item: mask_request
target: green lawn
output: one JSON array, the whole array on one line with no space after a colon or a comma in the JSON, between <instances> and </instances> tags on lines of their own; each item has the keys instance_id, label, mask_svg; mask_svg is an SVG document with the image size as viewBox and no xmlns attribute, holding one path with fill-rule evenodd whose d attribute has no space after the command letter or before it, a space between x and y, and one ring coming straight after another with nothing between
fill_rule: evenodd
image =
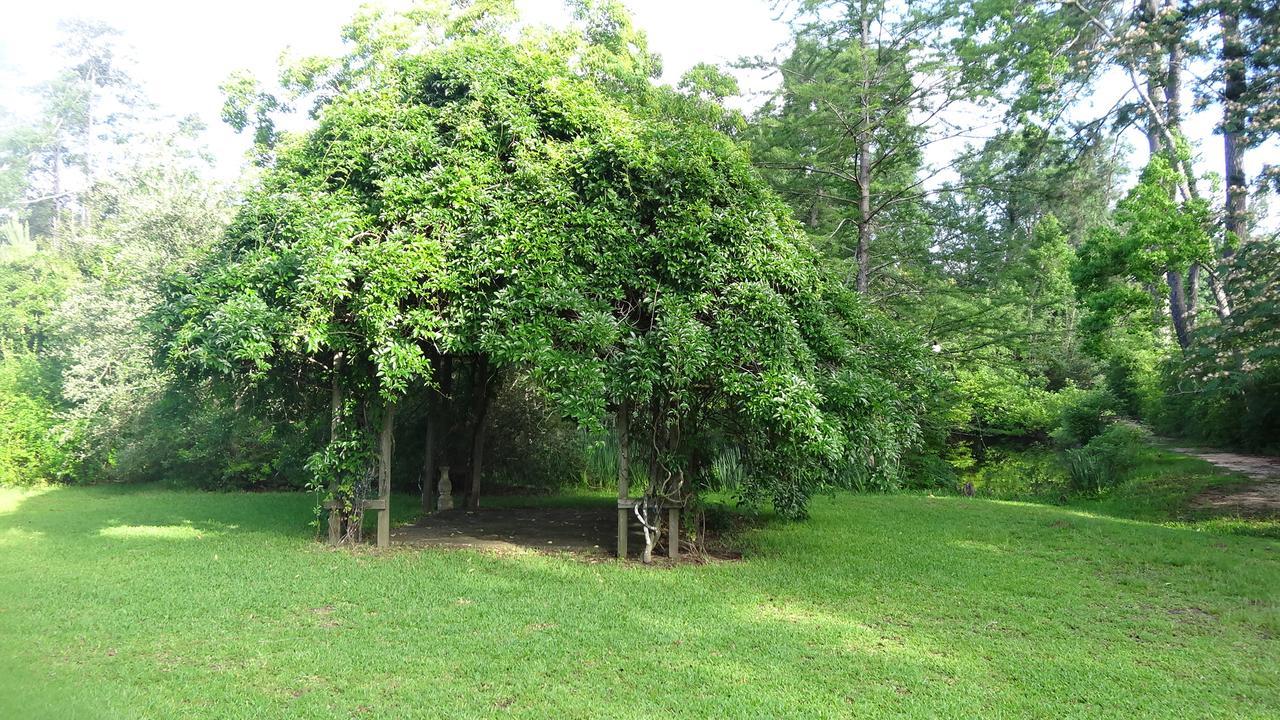
<instances>
[{"instance_id":1,"label":"green lawn","mask_svg":"<svg viewBox=\"0 0 1280 720\"><path fill-rule=\"evenodd\" d=\"M145 488L62 488L36 492L0 491L0 717L216 718L475 717L636 718L991 717L1280 717L1280 541L1086 514L1067 508L950 497L841 495L817 500L807 523L769 526L749 534L746 560L672 569L585 562L539 555L491 556L455 551L331 552L311 540L308 496L279 494L208 494Z\"/></svg>"}]
</instances>

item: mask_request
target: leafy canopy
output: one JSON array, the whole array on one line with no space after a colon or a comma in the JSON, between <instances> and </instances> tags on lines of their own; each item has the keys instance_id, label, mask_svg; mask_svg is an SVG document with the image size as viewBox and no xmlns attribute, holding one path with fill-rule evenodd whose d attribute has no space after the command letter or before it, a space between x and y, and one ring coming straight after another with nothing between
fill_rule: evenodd
<instances>
[{"instance_id":1,"label":"leafy canopy","mask_svg":"<svg viewBox=\"0 0 1280 720\"><path fill-rule=\"evenodd\" d=\"M344 382L391 400L436 383L432 359L447 355L481 357L499 367L518 368L545 390L562 414L592 426L622 404L639 409L634 428L650 437L655 462L669 475L697 477L697 457L726 444L741 448L754 473L741 493L799 515L810 492L842 475L895 476L900 455L914 442L919 393L899 390L929 371L918 346L885 329L869 310L827 284L803 235L754 171L744 150L714 127L724 114L708 113L702 86L689 96L647 82L653 66L640 37L614 42L629 26L587 19L582 33L542 34L515 43L494 32L470 30L426 50L372 55L363 80L323 100L314 132L281 140L273 164L206 266L175 285L169 312L174 329L173 356L186 365L256 383L297 374L328 377L336 353L347 357Z\"/></svg>"}]
</instances>

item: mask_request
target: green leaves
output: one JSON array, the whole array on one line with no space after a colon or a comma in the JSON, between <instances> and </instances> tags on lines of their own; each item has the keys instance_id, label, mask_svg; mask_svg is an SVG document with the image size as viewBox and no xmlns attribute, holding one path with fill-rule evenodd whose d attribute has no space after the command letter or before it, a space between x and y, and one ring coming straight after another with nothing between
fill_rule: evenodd
<instances>
[{"instance_id":1,"label":"green leaves","mask_svg":"<svg viewBox=\"0 0 1280 720\"><path fill-rule=\"evenodd\" d=\"M346 358L340 384L362 397L399 398L438 384L431 361L446 356L478 358L533 380L561 415L596 428L623 402L640 409L631 425L670 477L686 477L695 491L707 477L698 458L721 447L739 447L749 478L739 484L744 496L772 500L784 513L801 514L807 497L851 465L887 473L915 439L915 400L888 373L903 358L883 348L899 340L870 310L848 300L836 311L812 249L781 201L767 190L743 149L719 130L727 116L712 107L728 81L705 68L689 77L686 94L649 84L655 61L614 3L582 3L582 33L513 42L490 30L458 34L448 43L421 47L389 40L376 16L363 17L348 34L357 46L341 66L343 83L317 107L318 127L306 136L282 140L260 186L248 196L222 247L171 293L172 356L190 367L265 387L303 377L314 388L326 386L338 352ZM313 458L313 470L354 477L351 448L339 443ZM325 70L308 66L297 81L312 88ZM928 373L923 363L903 376Z\"/></svg>"},{"instance_id":2,"label":"green leaves","mask_svg":"<svg viewBox=\"0 0 1280 720\"><path fill-rule=\"evenodd\" d=\"M1117 206L1112 225L1096 228L1080 248L1072 276L1090 313L1084 320L1088 343L1096 350L1105 334L1124 319L1130 327L1148 327L1153 314L1158 316L1161 294L1152 289L1163 286L1167 273L1179 277L1194 264L1212 262L1214 255L1207 204L1199 200L1179 203L1172 194L1179 178L1165 157L1157 155L1146 167L1139 182Z\"/></svg>"}]
</instances>

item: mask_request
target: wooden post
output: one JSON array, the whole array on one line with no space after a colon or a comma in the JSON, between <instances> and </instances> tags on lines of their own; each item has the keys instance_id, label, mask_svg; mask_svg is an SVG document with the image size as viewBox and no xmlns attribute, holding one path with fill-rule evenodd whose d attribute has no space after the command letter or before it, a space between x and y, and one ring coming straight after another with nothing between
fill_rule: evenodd
<instances>
[{"instance_id":1,"label":"wooden post","mask_svg":"<svg viewBox=\"0 0 1280 720\"><path fill-rule=\"evenodd\" d=\"M331 403L331 442L336 441L339 435L343 405L343 394L340 379L340 372L345 357L339 351L334 357L332 372ZM328 540L330 545L336 545L340 542L342 533L342 506L339 498L335 496L331 499L335 501L333 506L329 508L328 519ZM336 488L336 477L331 483L331 490Z\"/></svg>"},{"instance_id":2,"label":"wooden post","mask_svg":"<svg viewBox=\"0 0 1280 720\"><path fill-rule=\"evenodd\" d=\"M669 532L668 543L668 557L673 560L678 558L679 554L679 535L680 507L670 507L668 513L668 527Z\"/></svg>"},{"instance_id":3,"label":"wooden post","mask_svg":"<svg viewBox=\"0 0 1280 720\"><path fill-rule=\"evenodd\" d=\"M623 400L617 412L616 429L618 437L618 494L619 506L617 512L617 555L620 560L625 560L627 555L628 533L628 508L622 507L622 503L629 498L629 423L630 407L629 402Z\"/></svg>"},{"instance_id":4,"label":"wooden post","mask_svg":"<svg viewBox=\"0 0 1280 720\"><path fill-rule=\"evenodd\" d=\"M625 559L627 555L628 535L628 509L619 506L617 513L617 557L620 559Z\"/></svg>"},{"instance_id":5,"label":"wooden post","mask_svg":"<svg viewBox=\"0 0 1280 720\"><path fill-rule=\"evenodd\" d=\"M382 427L380 436L379 481L379 502L377 521L377 547L382 548L389 547L390 537L391 464L392 460L395 405L388 402L384 408Z\"/></svg>"}]
</instances>

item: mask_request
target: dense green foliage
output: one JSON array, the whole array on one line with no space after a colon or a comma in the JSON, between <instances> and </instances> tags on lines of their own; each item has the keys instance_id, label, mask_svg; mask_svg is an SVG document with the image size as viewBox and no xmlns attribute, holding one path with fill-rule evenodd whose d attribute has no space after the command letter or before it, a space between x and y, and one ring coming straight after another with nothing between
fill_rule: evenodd
<instances>
[{"instance_id":1,"label":"dense green foliage","mask_svg":"<svg viewBox=\"0 0 1280 720\"><path fill-rule=\"evenodd\" d=\"M62 448L55 435L54 421L56 392L51 392L49 377L41 377L43 368L28 355L0 359L0 485L25 485L58 479L65 468Z\"/></svg>"},{"instance_id":2,"label":"dense green foliage","mask_svg":"<svg viewBox=\"0 0 1280 720\"><path fill-rule=\"evenodd\" d=\"M1169 358L1161 369L1162 392L1155 424L1165 433L1184 434L1213 443L1232 444L1273 451L1280 447L1280 327L1280 243L1253 240L1241 247L1228 268L1232 281L1228 286L1234 312L1220 325L1204 329L1201 342L1184 356Z\"/></svg>"},{"instance_id":3,"label":"dense green foliage","mask_svg":"<svg viewBox=\"0 0 1280 720\"><path fill-rule=\"evenodd\" d=\"M1075 457L1128 421L1222 445L1273 448L1280 434L1280 325L1275 298L1278 249L1261 190L1250 192L1243 162L1274 136L1274 52L1263 29L1276 10L1268 3L911 3L816 0L781 5L796 40L780 56L745 59L738 66L777 72L777 86L749 114L730 109L743 94L734 74L702 62L670 86L657 83L663 64L617 2L571 1L572 23L561 29L521 27L511 2L424 2L401 14L365 8L342 31L342 54L285 60L277 87L239 72L225 83L224 120L252 137L256 173L235 193L209 181L190 120L158 128L107 26L68 23L57 78L37 88L39 122L0 121L2 411L12 419L0 444L4 482L166 480L208 488L311 487L349 502L370 491L378 427L394 417L396 487L421 489L427 508L439 467L449 465L472 497L483 474L503 485L546 488L611 483L627 453L634 489L651 498L684 499L713 488L796 517L822 488L958 487L990 442L1050 442ZM1225 189L1183 133L1187 94L1202 108L1223 107ZM1131 82L1128 95L1103 114L1080 101L1109 69ZM1192 94L1181 77L1192 61L1213 68ZM1149 140L1145 157L1127 147L1134 129ZM300 110L312 116L299 132L282 115Z\"/></svg>"},{"instance_id":4,"label":"dense green foliage","mask_svg":"<svg viewBox=\"0 0 1280 720\"><path fill-rule=\"evenodd\" d=\"M650 480L676 478L650 491L682 495L704 486L704 459L734 447L749 470L739 491L744 500L767 500L785 514L800 515L813 490L853 477L884 487L898 484L902 457L919 439L916 421L929 371L926 354L853 296L829 285L785 207L768 193L740 147L701 117L699 98L690 98L581 64L583 40L568 36L511 42L493 33L468 33L437 49L385 58L361 69L366 80L322 103L317 130L275 146L271 168L232 224L225 243L171 290L165 313L174 332L170 354L177 362L259 386L266 381L322 387L331 377L352 403L377 393L386 403L442 387L441 358L468 359L524 378L545 395L560 416L599 428L607 412L627 407L633 437L647 439ZM357 463L345 475L349 494L363 475ZM318 483L338 467L324 461Z\"/></svg>"},{"instance_id":5,"label":"dense green foliage","mask_svg":"<svg viewBox=\"0 0 1280 720\"><path fill-rule=\"evenodd\" d=\"M1074 490L1085 493L1100 493L1117 485L1128 471L1137 465L1148 450L1149 434L1139 427L1128 423L1121 422L1112 424L1085 443L1081 448L1066 450L1066 462L1071 485Z\"/></svg>"}]
</instances>

